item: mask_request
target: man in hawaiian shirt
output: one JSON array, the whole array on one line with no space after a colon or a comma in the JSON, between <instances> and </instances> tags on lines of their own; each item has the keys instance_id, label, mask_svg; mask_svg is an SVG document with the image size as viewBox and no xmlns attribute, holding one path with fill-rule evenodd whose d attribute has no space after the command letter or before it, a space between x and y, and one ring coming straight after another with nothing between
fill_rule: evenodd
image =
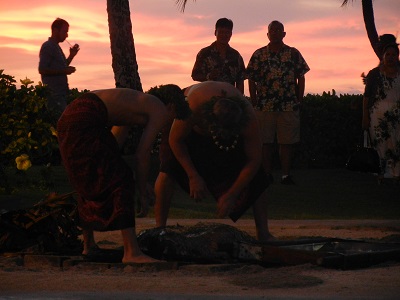
<instances>
[{"instance_id":1,"label":"man in hawaiian shirt","mask_svg":"<svg viewBox=\"0 0 400 300\"><path fill-rule=\"evenodd\" d=\"M249 90L252 103L257 111L257 115L260 126L263 145L263 167L268 174L271 174L272 167L273 147L276 135L279 148L282 172L281 184L294 184L293 180L290 175L290 171L294 149L294 145L300 140L300 127L299 108L304 95L305 83L305 79L304 75L310 70L306 62L298 50L283 43L283 39L287 33L284 30L284 25L278 21L272 21L268 27L268 36L270 43L254 52L247 67L247 75L249 82ZM270 180L273 180L272 175L270 175Z\"/></svg>"},{"instance_id":2,"label":"man in hawaiian shirt","mask_svg":"<svg viewBox=\"0 0 400 300\"><path fill-rule=\"evenodd\" d=\"M227 82L233 84L243 95L244 91L245 66L243 59L239 52L228 45L232 35L233 24L232 20L225 18L221 18L216 22L215 31L216 41L211 44L211 45L201 49L197 55L195 64L192 71L192 75L193 80L202 82L206 80Z\"/></svg>"}]
</instances>

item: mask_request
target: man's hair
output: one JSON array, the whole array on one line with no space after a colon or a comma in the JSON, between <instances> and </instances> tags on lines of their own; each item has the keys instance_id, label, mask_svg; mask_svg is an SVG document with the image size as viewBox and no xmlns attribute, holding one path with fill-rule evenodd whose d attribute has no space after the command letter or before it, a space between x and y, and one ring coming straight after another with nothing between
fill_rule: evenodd
<instances>
[{"instance_id":1,"label":"man's hair","mask_svg":"<svg viewBox=\"0 0 400 300\"><path fill-rule=\"evenodd\" d=\"M150 88L147 93L152 95L158 98L166 105L171 104L175 105L176 114L176 118L181 120L185 119L189 117L191 113L191 111L183 93L182 89L178 86L174 84L163 85L157 86Z\"/></svg>"},{"instance_id":2,"label":"man's hair","mask_svg":"<svg viewBox=\"0 0 400 300\"><path fill-rule=\"evenodd\" d=\"M52 23L51 27L52 31L54 29L61 29L63 25L65 25L69 26L69 24L66 20L59 18L58 18Z\"/></svg>"},{"instance_id":3,"label":"man's hair","mask_svg":"<svg viewBox=\"0 0 400 300\"><path fill-rule=\"evenodd\" d=\"M273 21L268 25L268 29L270 29L270 27L274 24L276 24L280 26L283 32L284 32L284 25L279 21L275 20Z\"/></svg>"},{"instance_id":4,"label":"man's hair","mask_svg":"<svg viewBox=\"0 0 400 300\"><path fill-rule=\"evenodd\" d=\"M218 125L224 128L228 129L232 128L239 122L242 115L244 113L242 109L238 104L231 100L226 98L221 98L214 104L213 109L213 113L215 116Z\"/></svg>"},{"instance_id":5,"label":"man's hair","mask_svg":"<svg viewBox=\"0 0 400 300\"><path fill-rule=\"evenodd\" d=\"M229 28L231 31L233 28L233 21L229 19L225 18L222 18L218 19L215 25L215 30L217 30L219 28Z\"/></svg>"},{"instance_id":6,"label":"man's hair","mask_svg":"<svg viewBox=\"0 0 400 300\"><path fill-rule=\"evenodd\" d=\"M249 117L246 112L246 105L248 105L246 101L238 97L214 96L207 102L203 104L201 108L203 119L202 119L204 127L217 136L226 139L239 134L247 124Z\"/></svg>"}]
</instances>

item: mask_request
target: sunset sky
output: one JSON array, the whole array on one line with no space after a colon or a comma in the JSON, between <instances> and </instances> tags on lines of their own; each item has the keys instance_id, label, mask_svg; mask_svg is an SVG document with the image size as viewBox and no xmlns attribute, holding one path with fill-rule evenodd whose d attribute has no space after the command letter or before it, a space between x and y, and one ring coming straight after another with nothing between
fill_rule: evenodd
<instances>
[{"instance_id":1,"label":"sunset sky","mask_svg":"<svg viewBox=\"0 0 400 300\"><path fill-rule=\"evenodd\" d=\"M190 0L183 14L175 4L175 0L130 0L130 6L132 25L140 76L144 91L156 85L172 83L184 87L194 83L190 76L197 52L215 40L214 31L215 22L218 18L225 17L232 19L234 23L233 35L230 44L242 54L246 65L254 51L268 43L266 32L268 23L275 19L284 23L287 34L284 42L299 49L312 70L306 76L306 93L320 93L334 89L339 93L362 94L363 88L360 74L376 66L378 61L368 41L362 17L361 0L356 0L345 8L341 7L342 0L198 0L194 2ZM77 68L77 72L69 76L70 88L89 89L89 90L115 87L112 67L106 6L107 0L80 0L58 1L50 0L12 1L0 0L0 69L4 69L4 73L14 76L17 81L27 77L37 83L41 80L37 70L40 45L51 35L50 25L56 17L65 18L70 24L69 39L70 44L78 43L82 48L71 64ZM380 0L374 2L375 18L378 34L391 33L397 36L400 28L400 0ZM65 54L69 55L68 42L60 44Z\"/></svg>"}]
</instances>

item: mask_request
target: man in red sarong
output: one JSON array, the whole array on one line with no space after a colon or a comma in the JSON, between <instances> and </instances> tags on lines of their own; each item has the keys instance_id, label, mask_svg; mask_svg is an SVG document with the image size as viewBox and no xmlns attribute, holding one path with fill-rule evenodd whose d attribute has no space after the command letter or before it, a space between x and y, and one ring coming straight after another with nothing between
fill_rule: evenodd
<instances>
[{"instance_id":1,"label":"man in red sarong","mask_svg":"<svg viewBox=\"0 0 400 300\"><path fill-rule=\"evenodd\" d=\"M255 222L257 230L257 238L261 241L266 241L273 238L268 229L266 191L269 184L268 178L261 165L262 146L257 121L254 110L248 100L231 84L222 82L206 81L189 87L184 91L192 113L190 117L184 120L174 120L169 133L169 141L164 134L160 147L160 156L161 168L155 185L156 199L155 209L156 219L156 226L161 227L166 226L169 209L176 182L196 200L200 200L211 195L217 200L217 217L224 217L229 216L234 222L238 220L248 208L253 207Z\"/></svg>"},{"instance_id":2,"label":"man in red sarong","mask_svg":"<svg viewBox=\"0 0 400 300\"><path fill-rule=\"evenodd\" d=\"M57 129L61 156L71 184L78 194L78 208L80 225L83 230L84 247L83 254L88 254L96 245L93 231L100 231L121 230L124 247L124 255L122 261L126 263L134 263L151 262L155 260L145 255L140 249L136 240L134 205L135 181L136 179L140 199L142 206L142 214L147 214L148 206L148 194L146 188L150 164L150 152L158 133L175 118L186 118L190 111L179 87L172 85L166 85L155 89L165 91L160 95L166 95L163 99L131 89L118 88L99 90L84 94L68 105L58 122ZM124 144L130 129L134 125L143 126L143 132L134 156L134 173L121 156L120 147Z\"/></svg>"}]
</instances>

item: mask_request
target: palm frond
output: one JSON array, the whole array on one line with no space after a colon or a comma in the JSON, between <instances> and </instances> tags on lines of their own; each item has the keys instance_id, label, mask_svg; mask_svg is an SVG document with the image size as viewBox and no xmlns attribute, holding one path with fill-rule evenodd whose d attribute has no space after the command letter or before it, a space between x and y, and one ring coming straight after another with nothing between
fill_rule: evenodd
<instances>
[{"instance_id":1,"label":"palm frond","mask_svg":"<svg viewBox=\"0 0 400 300\"><path fill-rule=\"evenodd\" d=\"M187 0L176 0L175 4L176 2L176 6L177 4L180 8L181 12L184 12L187 2ZM193 0L194 2L197 0Z\"/></svg>"},{"instance_id":2,"label":"palm frond","mask_svg":"<svg viewBox=\"0 0 400 300\"><path fill-rule=\"evenodd\" d=\"M344 0L341 6L342 6L342 7L347 5L349 1L348 0ZM352 1L353 1L354 0L352 0Z\"/></svg>"}]
</instances>

